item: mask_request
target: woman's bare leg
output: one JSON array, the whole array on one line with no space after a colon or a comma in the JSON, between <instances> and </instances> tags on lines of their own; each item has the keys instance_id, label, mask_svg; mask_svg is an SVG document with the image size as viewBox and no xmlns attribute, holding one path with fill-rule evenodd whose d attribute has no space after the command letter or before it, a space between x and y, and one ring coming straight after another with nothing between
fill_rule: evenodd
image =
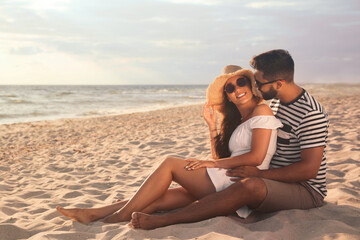
<instances>
[{"instance_id":1,"label":"woman's bare leg","mask_svg":"<svg viewBox=\"0 0 360 240\"><path fill-rule=\"evenodd\" d=\"M142 210L149 206L164 194L165 194L172 181L179 183L183 187L193 196L198 199L216 191L207 173L205 167L194 171L188 171L184 169L187 163L183 159L177 158L166 158L160 165L146 180L126 205L118 211L105 219L104 221L109 223L116 222L129 221L133 212Z\"/></svg>"},{"instance_id":2,"label":"woman's bare leg","mask_svg":"<svg viewBox=\"0 0 360 240\"><path fill-rule=\"evenodd\" d=\"M117 211L124 206L127 202L128 201L120 201L120 202L102 207L96 208L75 208L67 209L57 206L56 209L63 215L81 223L87 224L87 223L101 219L112 214Z\"/></svg>"},{"instance_id":3,"label":"woman's bare leg","mask_svg":"<svg viewBox=\"0 0 360 240\"><path fill-rule=\"evenodd\" d=\"M184 207L192 203L197 200L195 197L190 194L187 190L182 187L178 187L176 188L168 189L166 193L161 197L144 209L140 212L148 213L152 213L160 211L168 211Z\"/></svg>"},{"instance_id":4,"label":"woman's bare leg","mask_svg":"<svg viewBox=\"0 0 360 240\"><path fill-rule=\"evenodd\" d=\"M60 207L56 208L61 214L74 220L86 224L93 221L101 219L114 213L123 207L130 200L123 200L117 202L117 203L97 208L77 208L67 209ZM150 205L141 211L149 214L158 211L167 211L186 206L190 204L196 200L187 190L181 187L169 189L165 194Z\"/></svg>"}]
</instances>

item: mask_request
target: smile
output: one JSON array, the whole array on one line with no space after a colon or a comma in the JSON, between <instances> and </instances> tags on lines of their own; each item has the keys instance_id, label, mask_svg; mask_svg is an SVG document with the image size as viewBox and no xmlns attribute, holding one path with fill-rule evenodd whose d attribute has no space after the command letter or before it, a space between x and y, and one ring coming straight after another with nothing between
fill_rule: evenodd
<instances>
[{"instance_id":1,"label":"smile","mask_svg":"<svg viewBox=\"0 0 360 240\"><path fill-rule=\"evenodd\" d=\"M246 93L242 93L236 96L237 99L241 98L246 95Z\"/></svg>"}]
</instances>

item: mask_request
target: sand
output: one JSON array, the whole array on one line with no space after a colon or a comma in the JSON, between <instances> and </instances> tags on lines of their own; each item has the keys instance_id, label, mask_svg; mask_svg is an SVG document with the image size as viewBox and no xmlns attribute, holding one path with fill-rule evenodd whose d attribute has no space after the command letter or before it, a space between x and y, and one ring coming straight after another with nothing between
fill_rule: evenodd
<instances>
[{"instance_id":1,"label":"sand","mask_svg":"<svg viewBox=\"0 0 360 240\"><path fill-rule=\"evenodd\" d=\"M245 224L228 217L218 217L196 223L175 225L149 231L132 229L126 223L108 224L96 222L85 225L69 220L58 213L54 208L58 205L69 207L95 207L111 203L118 199L129 198L150 172L167 156L176 156L184 158L198 158L202 159L210 157L207 127L202 119L200 105L172 108L158 111L105 117L48 121L0 125L0 239L70 239L74 240L85 239L360 239L360 167L360 130L359 91L349 94L334 96L313 93L328 111L331 124L327 151L328 165L328 195L324 207L308 210L290 210L267 214L263 220L253 223Z\"/></svg>"}]
</instances>

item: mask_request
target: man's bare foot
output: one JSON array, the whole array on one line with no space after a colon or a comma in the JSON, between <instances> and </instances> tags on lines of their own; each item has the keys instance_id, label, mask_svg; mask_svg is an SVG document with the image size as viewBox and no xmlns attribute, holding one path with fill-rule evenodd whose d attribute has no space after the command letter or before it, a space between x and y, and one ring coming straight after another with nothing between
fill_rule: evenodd
<instances>
[{"instance_id":1,"label":"man's bare foot","mask_svg":"<svg viewBox=\"0 0 360 240\"><path fill-rule=\"evenodd\" d=\"M97 220L95 216L87 209L75 208L71 209L67 209L57 206L56 209L58 211L63 215L74 220L84 224Z\"/></svg>"},{"instance_id":2,"label":"man's bare foot","mask_svg":"<svg viewBox=\"0 0 360 240\"><path fill-rule=\"evenodd\" d=\"M169 225L162 217L163 216L150 215L143 213L138 212L134 212L133 214L132 212L132 218L130 222L130 226L134 228L140 228L145 230L149 230L154 229L159 227L163 227Z\"/></svg>"}]
</instances>

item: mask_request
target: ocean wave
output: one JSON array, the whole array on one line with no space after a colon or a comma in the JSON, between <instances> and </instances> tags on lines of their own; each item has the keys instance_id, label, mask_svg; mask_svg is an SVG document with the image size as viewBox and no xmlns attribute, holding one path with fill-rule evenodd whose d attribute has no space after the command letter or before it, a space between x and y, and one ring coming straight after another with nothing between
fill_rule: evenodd
<instances>
[{"instance_id":1,"label":"ocean wave","mask_svg":"<svg viewBox=\"0 0 360 240\"><path fill-rule=\"evenodd\" d=\"M12 86L0 90L0 108L2 108L0 119L0 124L7 123L22 122L32 120L36 121L61 118L82 117L125 114L126 113L147 111L182 105L195 104L200 103L205 97L204 90L206 86L187 86L147 85L127 86L45 86L37 87Z\"/></svg>"},{"instance_id":2,"label":"ocean wave","mask_svg":"<svg viewBox=\"0 0 360 240\"><path fill-rule=\"evenodd\" d=\"M11 119L22 118L30 115L26 114L0 114L0 119Z\"/></svg>"},{"instance_id":3,"label":"ocean wave","mask_svg":"<svg viewBox=\"0 0 360 240\"><path fill-rule=\"evenodd\" d=\"M112 115L121 114L125 111L122 109L106 109L102 110L93 110L84 112L80 114L77 114L77 116L87 116L89 117L94 116L101 116Z\"/></svg>"},{"instance_id":4,"label":"ocean wave","mask_svg":"<svg viewBox=\"0 0 360 240\"><path fill-rule=\"evenodd\" d=\"M184 98L191 99L206 99L206 96L187 96Z\"/></svg>"},{"instance_id":5,"label":"ocean wave","mask_svg":"<svg viewBox=\"0 0 360 240\"><path fill-rule=\"evenodd\" d=\"M151 93L161 93L159 94L164 93L179 93L184 92L178 89L159 89L157 90L148 91Z\"/></svg>"},{"instance_id":6,"label":"ocean wave","mask_svg":"<svg viewBox=\"0 0 360 240\"><path fill-rule=\"evenodd\" d=\"M144 99L143 98L142 103L147 104L166 104L170 102L162 99ZM131 102L136 103L139 102L137 101L139 100L135 100Z\"/></svg>"},{"instance_id":7,"label":"ocean wave","mask_svg":"<svg viewBox=\"0 0 360 240\"><path fill-rule=\"evenodd\" d=\"M7 101L9 102L7 103L18 104L32 104L33 102L27 100L19 99L12 99Z\"/></svg>"},{"instance_id":8,"label":"ocean wave","mask_svg":"<svg viewBox=\"0 0 360 240\"><path fill-rule=\"evenodd\" d=\"M70 95L75 94L73 92L65 91L66 92L62 92L54 94L54 96L58 97Z\"/></svg>"},{"instance_id":9,"label":"ocean wave","mask_svg":"<svg viewBox=\"0 0 360 240\"><path fill-rule=\"evenodd\" d=\"M81 114L79 115L81 116L91 116L104 115L98 111L87 111L89 112L85 112Z\"/></svg>"},{"instance_id":10,"label":"ocean wave","mask_svg":"<svg viewBox=\"0 0 360 240\"><path fill-rule=\"evenodd\" d=\"M11 94L2 94L4 95L0 95L0 97L11 98L19 97L17 95Z\"/></svg>"},{"instance_id":11,"label":"ocean wave","mask_svg":"<svg viewBox=\"0 0 360 240\"><path fill-rule=\"evenodd\" d=\"M120 90L112 90L108 92L112 95L116 95L124 93L124 91Z\"/></svg>"},{"instance_id":12,"label":"ocean wave","mask_svg":"<svg viewBox=\"0 0 360 240\"><path fill-rule=\"evenodd\" d=\"M13 118L12 114L0 114L0 119Z\"/></svg>"}]
</instances>

